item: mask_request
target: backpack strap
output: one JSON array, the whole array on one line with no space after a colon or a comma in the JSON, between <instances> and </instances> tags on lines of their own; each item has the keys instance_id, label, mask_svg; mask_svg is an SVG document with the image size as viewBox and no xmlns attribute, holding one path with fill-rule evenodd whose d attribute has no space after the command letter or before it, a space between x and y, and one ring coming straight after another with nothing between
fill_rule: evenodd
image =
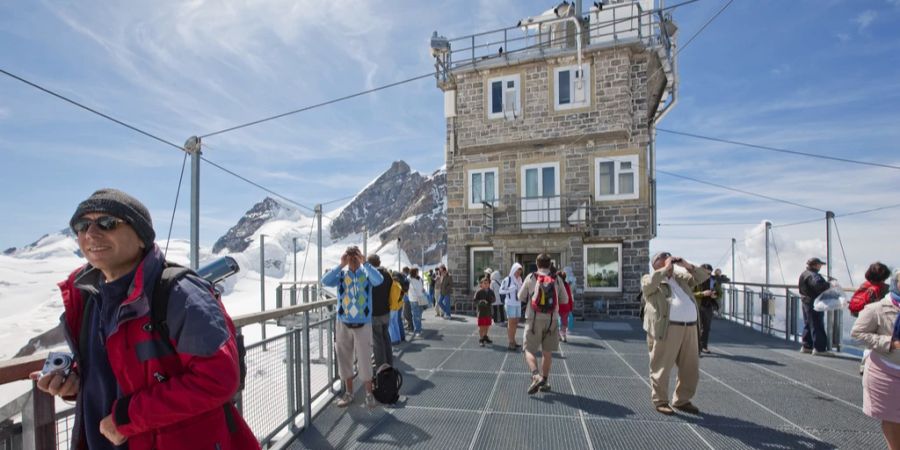
<instances>
[{"instance_id":1,"label":"backpack strap","mask_svg":"<svg viewBox=\"0 0 900 450\"><path fill-rule=\"evenodd\" d=\"M150 306L151 322L153 327L160 336L166 346L175 353L177 353L175 348L170 339L170 335L167 321L167 317L169 302L169 296L174 285L177 281L193 271L183 266L173 263L165 262L163 271L154 289Z\"/></svg>"}]
</instances>

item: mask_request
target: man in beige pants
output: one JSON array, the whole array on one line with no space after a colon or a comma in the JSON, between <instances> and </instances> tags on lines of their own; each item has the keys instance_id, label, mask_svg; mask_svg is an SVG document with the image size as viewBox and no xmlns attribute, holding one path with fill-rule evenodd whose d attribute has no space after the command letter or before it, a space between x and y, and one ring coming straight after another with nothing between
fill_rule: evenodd
<instances>
[{"instance_id":1,"label":"man in beige pants","mask_svg":"<svg viewBox=\"0 0 900 450\"><path fill-rule=\"evenodd\" d=\"M651 399L658 412L667 415L675 414L672 408L692 414L699 414L699 409L690 402L695 393L699 376L698 327L698 309L692 293L695 287L709 278L710 272L668 252L661 252L654 255L650 263L655 271L642 277L641 286L644 303L643 327L646 332L650 358ZM678 367L676 390L670 406L668 400L669 373L674 364ZM676 264L685 269L687 273L674 270Z\"/></svg>"}]
</instances>

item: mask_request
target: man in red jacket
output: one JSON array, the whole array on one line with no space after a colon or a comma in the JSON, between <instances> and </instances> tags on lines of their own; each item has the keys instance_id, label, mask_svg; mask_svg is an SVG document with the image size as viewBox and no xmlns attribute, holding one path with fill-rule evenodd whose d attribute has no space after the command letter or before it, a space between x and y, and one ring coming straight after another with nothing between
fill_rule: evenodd
<instances>
[{"instance_id":1,"label":"man in red jacket","mask_svg":"<svg viewBox=\"0 0 900 450\"><path fill-rule=\"evenodd\" d=\"M150 311L153 295L164 268L164 256L154 242L155 235L148 210L138 200L119 190L102 189L79 204L70 221L81 251L88 263L74 271L60 286L65 310L61 320L76 363L72 373L31 374L38 379L38 388L53 395L75 397L76 403L71 449L153 449L182 450L202 448L231 449L259 449L258 442L231 402L241 382L234 327L223 306L213 294L208 283L193 274L177 279L169 292L166 321L169 342L162 341L165 334L155 330Z\"/></svg>"}]
</instances>

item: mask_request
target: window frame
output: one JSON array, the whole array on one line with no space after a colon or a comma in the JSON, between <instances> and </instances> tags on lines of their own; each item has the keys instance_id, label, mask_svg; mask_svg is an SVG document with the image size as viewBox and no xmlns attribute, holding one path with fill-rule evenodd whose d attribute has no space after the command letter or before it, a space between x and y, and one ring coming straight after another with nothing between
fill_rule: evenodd
<instances>
[{"instance_id":1,"label":"window frame","mask_svg":"<svg viewBox=\"0 0 900 450\"><path fill-rule=\"evenodd\" d=\"M475 174L482 174L482 197L484 197L486 183L484 175L486 173L494 173L494 195L495 197L491 203L494 207L500 204L499 187L499 167L491 167L489 168L469 169L467 172L467 187L466 191L467 195L467 201L468 209L481 209L484 207L480 202L478 203L473 202L473 179Z\"/></svg>"},{"instance_id":2,"label":"window frame","mask_svg":"<svg viewBox=\"0 0 900 450\"><path fill-rule=\"evenodd\" d=\"M584 62L582 65L583 74L582 79L585 83L585 98L584 102L577 102L573 101L575 79L574 72L578 70L578 65L559 66L553 69L553 77L552 81L553 87L553 106L555 111L559 111L582 108L591 106L591 75L590 64ZM565 104L560 103L560 92L559 78L561 72L570 72L569 88L570 96L570 102Z\"/></svg>"},{"instance_id":3,"label":"window frame","mask_svg":"<svg viewBox=\"0 0 900 450\"><path fill-rule=\"evenodd\" d=\"M622 243L593 243L591 244L584 244L583 248L584 268L584 272L583 276L585 292L613 292L618 293L623 292L623 268L622 263L623 259L622 248ZM588 258L589 250L596 248L616 248L618 257L617 263L618 265L618 278L617 287L589 287L589 280L590 276L589 269L589 263Z\"/></svg>"},{"instance_id":4,"label":"window frame","mask_svg":"<svg viewBox=\"0 0 900 450\"><path fill-rule=\"evenodd\" d=\"M492 246L473 246L469 248L469 263L468 265L469 269L468 274L470 281L470 287L472 292L476 292L478 289L479 274L483 275L483 270L477 274L475 272L475 252L489 252L492 254L491 259L491 263L493 263L493 252L494 250Z\"/></svg>"},{"instance_id":5,"label":"window frame","mask_svg":"<svg viewBox=\"0 0 900 450\"><path fill-rule=\"evenodd\" d=\"M528 164L521 165L520 173L521 179L520 198L542 198L549 197L543 193L543 174L542 169L550 167L554 168L554 185L555 193L551 197L561 197L561 175L560 164L558 161L548 162ZM530 169L537 169L539 178L538 181L538 186L541 191L540 195L536 197L527 197L527 183L526 172Z\"/></svg>"},{"instance_id":6,"label":"window frame","mask_svg":"<svg viewBox=\"0 0 900 450\"><path fill-rule=\"evenodd\" d=\"M506 112L502 110L502 106L506 104L506 83L513 80L515 84L516 102L516 107L514 112L517 117L521 115L522 108L521 101L521 76L518 74L506 75L497 77L489 78L486 85L487 109L487 115L488 119L502 119L506 117ZM493 113L493 91L492 89L493 83L501 81L501 111L497 113Z\"/></svg>"},{"instance_id":7,"label":"window frame","mask_svg":"<svg viewBox=\"0 0 900 450\"><path fill-rule=\"evenodd\" d=\"M623 156L597 157L594 162L594 201L625 200L640 199L640 159L638 155L625 155ZM614 194L601 194L600 173L600 165L607 162L614 162L612 178L613 177ZM620 173L632 173L634 182L632 193L622 194L619 183ZM623 162L629 162L633 165L630 170L622 171L619 165Z\"/></svg>"}]
</instances>

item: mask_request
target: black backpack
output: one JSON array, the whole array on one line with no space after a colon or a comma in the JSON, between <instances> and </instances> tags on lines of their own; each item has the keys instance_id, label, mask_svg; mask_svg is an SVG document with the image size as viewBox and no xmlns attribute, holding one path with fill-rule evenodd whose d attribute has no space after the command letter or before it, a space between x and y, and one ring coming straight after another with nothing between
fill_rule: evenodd
<instances>
[{"instance_id":1,"label":"black backpack","mask_svg":"<svg viewBox=\"0 0 900 450\"><path fill-rule=\"evenodd\" d=\"M373 395L377 401L383 404L394 404L400 399L399 392L403 381L402 374L396 369L390 366L381 367L377 373L374 380Z\"/></svg>"}]
</instances>

